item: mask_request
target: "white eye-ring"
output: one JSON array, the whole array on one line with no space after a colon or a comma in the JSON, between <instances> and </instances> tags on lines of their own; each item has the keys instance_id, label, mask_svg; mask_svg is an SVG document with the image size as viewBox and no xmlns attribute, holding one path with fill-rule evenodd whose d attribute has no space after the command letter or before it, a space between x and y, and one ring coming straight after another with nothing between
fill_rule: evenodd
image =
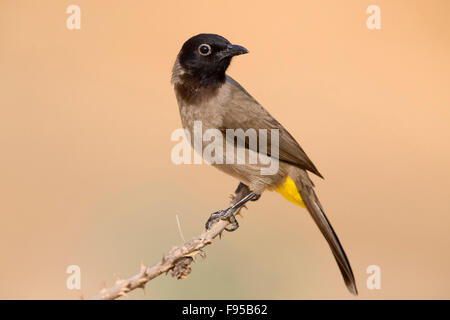
<instances>
[{"instance_id":1,"label":"white eye-ring","mask_svg":"<svg viewBox=\"0 0 450 320\"><path fill-rule=\"evenodd\" d=\"M211 46L207 44L202 44L198 47L198 51L200 55L205 56L209 56L207 55L211 54Z\"/></svg>"}]
</instances>

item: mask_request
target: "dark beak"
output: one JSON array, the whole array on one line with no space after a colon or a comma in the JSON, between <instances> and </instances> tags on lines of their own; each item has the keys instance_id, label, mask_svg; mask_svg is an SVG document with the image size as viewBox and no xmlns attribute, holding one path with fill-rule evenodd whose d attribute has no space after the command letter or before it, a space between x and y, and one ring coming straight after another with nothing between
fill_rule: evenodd
<instances>
[{"instance_id":1,"label":"dark beak","mask_svg":"<svg viewBox=\"0 0 450 320\"><path fill-rule=\"evenodd\" d=\"M239 55L248 53L249 52L246 48L242 47L243 46L229 44L226 49L220 52L220 58L222 59L227 57L231 57Z\"/></svg>"}]
</instances>

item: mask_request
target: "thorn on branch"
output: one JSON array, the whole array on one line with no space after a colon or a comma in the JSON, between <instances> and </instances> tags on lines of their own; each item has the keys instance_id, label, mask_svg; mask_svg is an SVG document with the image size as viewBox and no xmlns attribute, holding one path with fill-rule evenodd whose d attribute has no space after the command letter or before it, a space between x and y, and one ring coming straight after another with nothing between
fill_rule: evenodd
<instances>
[{"instance_id":1,"label":"thorn on branch","mask_svg":"<svg viewBox=\"0 0 450 320\"><path fill-rule=\"evenodd\" d=\"M147 282L165 273L166 275L171 271L172 276L178 279L185 279L191 272L191 264L194 260L195 256L200 255L203 259L207 255L201 250L212 242L217 236L221 237L223 231L227 229L228 221L220 220L211 228L205 231L200 236L195 237L179 246L175 246L165 255L163 254L161 260L151 267L147 267L142 261L139 273L125 280L117 276L116 284L109 288L104 285L99 294L98 294L91 299L113 300L120 297L135 289L140 288L144 289ZM248 188L244 190L236 190L236 195L231 198L234 204L248 194ZM180 222L179 225L180 236L182 236Z\"/></svg>"}]
</instances>

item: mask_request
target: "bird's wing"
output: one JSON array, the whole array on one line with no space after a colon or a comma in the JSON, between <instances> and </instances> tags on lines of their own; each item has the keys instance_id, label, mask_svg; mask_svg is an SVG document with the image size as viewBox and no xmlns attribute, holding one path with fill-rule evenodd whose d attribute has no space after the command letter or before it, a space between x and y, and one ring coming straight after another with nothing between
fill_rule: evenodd
<instances>
[{"instance_id":1,"label":"bird's wing","mask_svg":"<svg viewBox=\"0 0 450 320\"><path fill-rule=\"evenodd\" d=\"M279 129L279 160L293 165L302 169L307 170L321 177L322 176L315 166L300 146L285 128L264 109L242 86L228 75L226 83L230 90L230 98L224 102L225 113L223 119L223 129L242 129L245 131L249 129L255 129L258 134L260 129ZM270 145L270 135L268 132L267 143L267 154L270 155L271 146ZM250 149L250 146L244 140L243 144Z\"/></svg>"}]
</instances>

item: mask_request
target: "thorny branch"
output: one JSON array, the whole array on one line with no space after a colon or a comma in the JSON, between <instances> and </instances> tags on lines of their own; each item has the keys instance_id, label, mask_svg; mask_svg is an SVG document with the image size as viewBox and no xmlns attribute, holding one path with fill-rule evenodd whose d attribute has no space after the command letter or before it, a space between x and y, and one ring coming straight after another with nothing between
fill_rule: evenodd
<instances>
[{"instance_id":1,"label":"thorny branch","mask_svg":"<svg viewBox=\"0 0 450 320\"><path fill-rule=\"evenodd\" d=\"M204 258L205 254L202 249L213 242L216 237L221 235L229 223L228 221L220 220L212 226L209 230L205 231L199 236L192 239L177 247L173 247L167 254L163 256L161 260L153 266L149 267L141 263L141 268L139 273L127 279L119 279L111 288L103 288L100 293L90 299L97 300L113 300L125 295L131 291L140 288L145 289L146 283L164 273L166 274L170 271L172 275L178 279L184 279L191 273L191 264L195 256L199 255ZM240 185L232 197L232 202L235 203L244 197L249 191L245 185ZM239 209L236 214L240 213Z\"/></svg>"}]
</instances>

